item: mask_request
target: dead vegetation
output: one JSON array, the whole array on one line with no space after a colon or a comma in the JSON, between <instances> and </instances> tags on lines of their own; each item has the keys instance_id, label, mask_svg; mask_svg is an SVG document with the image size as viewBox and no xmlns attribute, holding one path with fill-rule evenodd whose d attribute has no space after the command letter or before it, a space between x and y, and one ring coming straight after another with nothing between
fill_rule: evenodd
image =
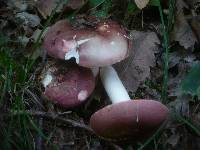
<instances>
[{"instance_id":1,"label":"dead vegetation","mask_svg":"<svg viewBox=\"0 0 200 150\"><path fill-rule=\"evenodd\" d=\"M1 122L0 129L1 144L0 149L77 149L86 150L113 149L117 150L126 149L130 150L135 149L158 149L195 150L200 149L200 66L199 60L200 58L200 1L198 0L163 0L160 5L159 0L143 0L141 5L139 0L75 0L63 1L58 4L59 0L47 0L43 1L35 0L0 0L0 99L1 113L0 118ZM85 24L90 25L92 19L91 15L100 18L110 18L119 22L125 26L130 33L130 38L134 44L133 49L130 53L130 57L115 66L123 82L132 98L144 98L160 100L170 108L170 117L164 127L156 132L153 136L142 143L126 144L113 143L96 136L88 125L89 118L97 110L110 103L100 82L99 81L94 92L83 106L71 110L67 110L57 106L44 99L41 95L43 89L40 82L40 75L47 60L52 60L45 53L41 46L42 40L48 27L57 21L65 18L73 22L74 20Z\"/></svg>"}]
</instances>

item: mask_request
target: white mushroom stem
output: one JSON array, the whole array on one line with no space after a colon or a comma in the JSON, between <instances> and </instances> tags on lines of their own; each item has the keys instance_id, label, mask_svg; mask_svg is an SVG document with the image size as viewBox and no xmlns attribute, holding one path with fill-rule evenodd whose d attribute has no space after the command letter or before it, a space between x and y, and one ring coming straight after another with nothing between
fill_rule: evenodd
<instances>
[{"instance_id":1,"label":"white mushroom stem","mask_svg":"<svg viewBox=\"0 0 200 150\"><path fill-rule=\"evenodd\" d=\"M100 70L100 76L105 89L112 103L117 103L130 100L130 98L127 91L121 81L115 69L111 66L105 66L107 67L102 67Z\"/></svg>"},{"instance_id":2,"label":"white mushroom stem","mask_svg":"<svg viewBox=\"0 0 200 150\"><path fill-rule=\"evenodd\" d=\"M90 68L94 76L94 78L95 76L96 78L99 73L99 67L94 67Z\"/></svg>"}]
</instances>

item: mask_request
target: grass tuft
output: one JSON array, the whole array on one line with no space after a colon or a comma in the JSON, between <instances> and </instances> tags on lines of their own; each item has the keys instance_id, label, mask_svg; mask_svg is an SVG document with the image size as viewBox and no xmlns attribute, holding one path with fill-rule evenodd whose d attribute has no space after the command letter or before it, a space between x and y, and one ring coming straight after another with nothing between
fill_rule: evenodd
<instances>
[{"instance_id":1,"label":"grass tuft","mask_svg":"<svg viewBox=\"0 0 200 150\"><path fill-rule=\"evenodd\" d=\"M11 45L13 45L12 41L7 37L1 34L0 35L0 94L1 92L0 99L0 103L1 111L7 113L6 117L2 116L0 117L3 121L0 127L0 136L2 140L0 141L1 149L20 149L18 150L25 149L30 150L34 149L35 145L35 135L41 136L44 140L48 140L48 139L41 129L37 127L37 125L33 119L27 114L20 115L14 116L9 110L20 111L25 111L27 108L27 102L26 89L30 87L34 81L27 79L32 75L33 66L36 61L36 59L26 58L20 55L18 59L15 53L16 49L14 48L10 48ZM50 24L55 14L55 13L59 6L59 2L56 7L52 12L50 16L46 22L34 46L35 49L39 48L42 35L46 29Z\"/></svg>"}]
</instances>

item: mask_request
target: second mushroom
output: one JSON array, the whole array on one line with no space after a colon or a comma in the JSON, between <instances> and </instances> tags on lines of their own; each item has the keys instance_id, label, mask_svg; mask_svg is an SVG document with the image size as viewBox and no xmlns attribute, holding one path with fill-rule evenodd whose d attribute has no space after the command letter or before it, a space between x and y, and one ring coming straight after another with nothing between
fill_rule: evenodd
<instances>
[{"instance_id":1,"label":"second mushroom","mask_svg":"<svg viewBox=\"0 0 200 150\"><path fill-rule=\"evenodd\" d=\"M100 74L102 82L107 93L110 99L113 104L107 106L101 109L92 115L90 121L90 125L97 135L109 140L120 141L125 141L133 139L138 140L144 139L148 137L154 133L166 119L168 114L168 110L166 106L159 102L154 100L147 100L141 99L135 100L131 100L126 90L118 76L115 70L112 66L108 66L100 69Z\"/></svg>"}]
</instances>

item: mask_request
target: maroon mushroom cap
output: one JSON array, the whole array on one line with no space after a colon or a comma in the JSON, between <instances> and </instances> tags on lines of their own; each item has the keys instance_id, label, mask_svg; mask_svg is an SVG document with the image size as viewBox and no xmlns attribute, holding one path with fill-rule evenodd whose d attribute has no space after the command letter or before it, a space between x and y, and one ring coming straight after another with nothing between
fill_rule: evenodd
<instances>
[{"instance_id":1,"label":"maroon mushroom cap","mask_svg":"<svg viewBox=\"0 0 200 150\"><path fill-rule=\"evenodd\" d=\"M70 59L73 51L77 52L76 56L76 61L80 66L89 67L97 67L109 65L119 62L127 57L130 44L130 40L128 38L126 31L117 23L113 21L102 21L97 23L95 27L86 27L78 28L71 25L65 20L61 20L55 24L50 28L45 36L43 45L49 55L53 57L66 60Z\"/></svg>"},{"instance_id":2,"label":"maroon mushroom cap","mask_svg":"<svg viewBox=\"0 0 200 150\"><path fill-rule=\"evenodd\" d=\"M95 84L95 78L91 70L86 68L80 67L76 65L59 63L53 63L46 70L44 74L44 77L42 83L45 89L44 90L43 95L49 100L63 107L67 108L71 108L77 106L78 106L84 102L92 92L94 90Z\"/></svg>"},{"instance_id":3,"label":"maroon mushroom cap","mask_svg":"<svg viewBox=\"0 0 200 150\"><path fill-rule=\"evenodd\" d=\"M100 136L109 140L119 141L134 140L140 140L146 138L154 133L166 119L168 114L168 110L166 106L157 101L151 100L128 100L130 101L122 102L118 103L109 105L98 111L91 116L90 123L91 128L93 129L96 134Z\"/></svg>"}]
</instances>

